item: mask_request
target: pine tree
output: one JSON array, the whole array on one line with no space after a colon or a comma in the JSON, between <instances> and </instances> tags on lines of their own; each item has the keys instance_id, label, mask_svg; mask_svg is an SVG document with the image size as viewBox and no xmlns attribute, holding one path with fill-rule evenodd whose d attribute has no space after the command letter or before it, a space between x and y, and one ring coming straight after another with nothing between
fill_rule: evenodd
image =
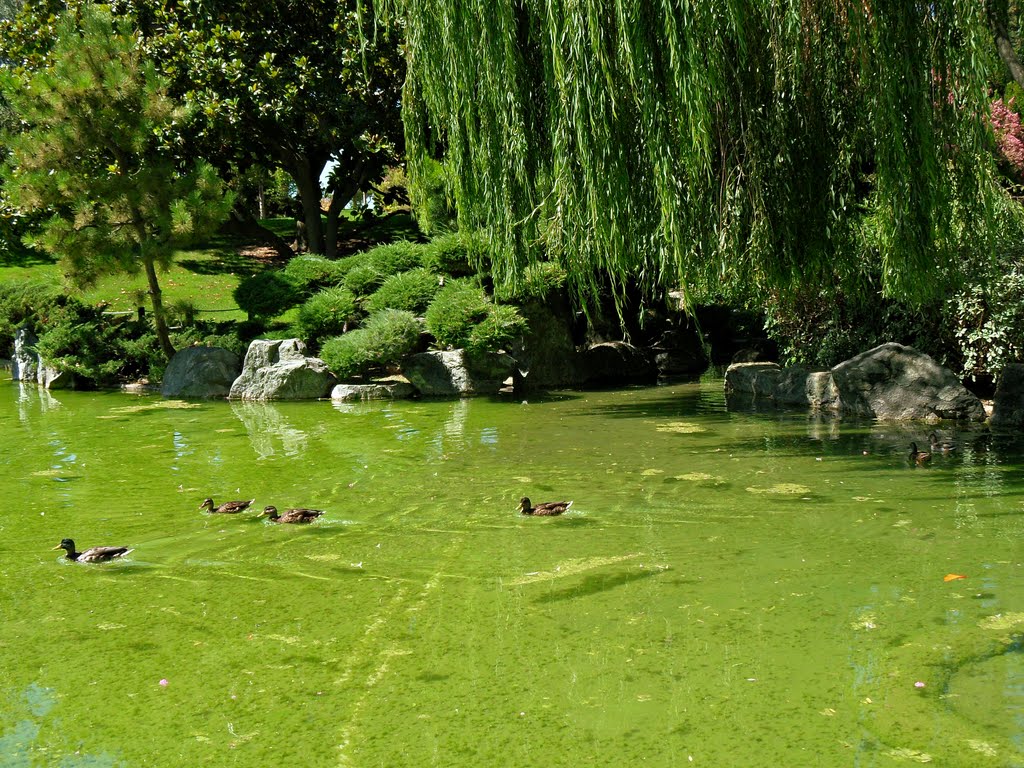
<instances>
[{"instance_id":1,"label":"pine tree","mask_svg":"<svg viewBox=\"0 0 1024 768\"><path fill-rule=\"evenodd\" d=\"M0 88L20 120L20 129L5 138L10 154L4 169L4 188L9 204L25 213L47 212L50 216L29 243L57 256L70 280L82 287L107 274L145 272L155 328L164 355L173 356L157 272L170 264L175 249L191 239L209 234L228 214L231 202L212 167L200 161L181 168L166 143L184 114L167 96L166 84L141 54L137 39L99 7L85 7L78 21L68 15L60 23L57 41L44 67L34 72L8 71L0 82Z\"/></svg>"}]
</instances>

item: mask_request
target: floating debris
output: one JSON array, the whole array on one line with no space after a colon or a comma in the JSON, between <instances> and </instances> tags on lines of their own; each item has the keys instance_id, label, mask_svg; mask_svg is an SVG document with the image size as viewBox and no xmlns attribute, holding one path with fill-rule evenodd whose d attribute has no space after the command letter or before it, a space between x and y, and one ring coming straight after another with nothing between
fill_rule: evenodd
<instances>
[{"instance_id":1,"label":"floating debris","mask_svg":"<svg viewBox=\"0 0 1024 768\"><path fill-rule=\"evenodd\" d=\"M683 434L692 434L706 432L706 429L698 424L686 422L669 422L660 424L656 427L656 431L661 432Z\"/></svg>"},{"instance_id":2,"label":"floating debris","mask_svg":"<svg viewBox=\"0 0 1024 768\"><path fill-rule=\"evenodd\" d=\"M751 493L760 494L793 495L801 495L811 493L811 488L803 485L792 483L779 483L768 487L747 487L746 490Z\"/></svg>"}]
</instances>

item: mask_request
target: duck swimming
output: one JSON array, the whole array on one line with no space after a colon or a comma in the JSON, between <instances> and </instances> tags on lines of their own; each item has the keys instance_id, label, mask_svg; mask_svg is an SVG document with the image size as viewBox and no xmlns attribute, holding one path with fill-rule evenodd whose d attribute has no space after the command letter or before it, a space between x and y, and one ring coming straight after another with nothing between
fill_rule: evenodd
<instances>
[{"instance_id":1,"label":"duck swimming","mask_svg":"<svg viewBox=\"0 0 1024 768\"><path fill-rule=\"evenodd\" d=\"M573 501L547 502L532 506L529 497L524 497L520 499L519 510L522 515L536 516L555 516L560 515L566 511L573 503Z\"/></svg>"},{"instance_id":2,"label":"duck swimming","mask_svg":"<svg viewBox=\"0 0 1024 768\"><path fill-rule=\"evenodd\" d=\"M309 509L303 508L292 508L279 515L276 507L271 505L265 507L260 516L267 516L272 522L279 523L283 523L300 524L311 523L324 513L322 510Z\"/></svg>"},{"instance_id":3,"label":"duck swimming","mask_svg":"<svg viewBox=\"0 0 1024 768\"><path fill-rule=\"evenodd\" d=\"M932 453L946 453L957 450L957 445L955 442L947 441L941 441L936 432L932 431L929 435L930 447Z\"/></svg>"},{"instance_id":4,"label":"duck swimming","mask_svg":"<svg viewBox=\"0 0 1024 768\"><path fill-rule=\"evenodd\" d=\"M908 458L908 460L919 465L921 465L931 460L932 454L928 452L922 452L918 450L916 442L912 442L910 445L910 452Z\"/></svg>"},{"instance_id":5,"label":"duck swimming","mask_svg":"<svg viewBox=\"0 0 1024 768\"><path fill-rule=\"evenodd\" d=\"M207 509L210 513L233 514L241 512L248 508L256 499L252 499L244 501L230 501L217 506L211 498L206 498L198 509Z\"/></svg>"},{"instance_id":6,"label":"duck swimming","mask_svg":"<svg viewBox=\"0 0 1024 768\"><path fill-rule=\"evenodd\" d=\"M87 563L104 562L122 557L135 550L125 547L99 546L88 549L83 552L77 552L74 540L65 537L53 550L64 549L68 560Z\"/></svg>"}]
</instances>

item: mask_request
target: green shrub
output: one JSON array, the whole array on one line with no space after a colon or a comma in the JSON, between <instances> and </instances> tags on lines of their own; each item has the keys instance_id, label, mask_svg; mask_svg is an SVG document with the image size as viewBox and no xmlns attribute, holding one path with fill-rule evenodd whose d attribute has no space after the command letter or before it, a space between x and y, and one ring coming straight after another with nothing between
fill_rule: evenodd
<instances>
[{"instance_id":1,"label":"green shrub","mask_svg":"<svg viewBox=\"0 0 1024 768\"><path fill-rule=\"evenodd\" d=\"M44 330L40 334L36 349L46 364L59 370L72 372L80 378L101 385L111 385L148 376L154 367L162 369L164 363L155 335L146 323L140 323L134 319L104 315L101 307L90 307L76 300L71 300L51 314Z\"/></svg>"},{"instance_id":2,"label":"green shrub","mask_svg":"<svg viewBox=\"0 0 1024 768\"><path fill-rule=\"evenodd\" d=\"M382 283L384 279L384 275L372 265L367 262L356 266L349 270L345 276L343 283L344 287L357 296L365 296L374 292Z\"/></svg>"},{"instance_id":3,"label":"green shrub","mask_svg":"<svg viewBox=\"0 0 1024 768\"><path fill-rule=\"evenodd\" d=\"M343 333L346 329L346 325L356 317L357 305L355 295L346 288L338 287L319 291L299 307L296 327L300 336L313 346L317 345L322 338Z\"/></svg>"},{"instance_id":4,"label":"green shrub","mask_svg":"<svg viewBox=\"0 0 1024 768\"><path fill-rule=\"evenodd\" d=\"M426 245L403 240L388 244L378 246L364 252L363 256L384 278L393 275L423 266L426 253Z\"/></svg>"},{"instance_id":5,"label":"green shrub","mask_svg":"<svg viewBox=\"0 0 1024 768\"><path fill-rule=\"evenodd\" d=\"M336 286L342 282L345 270L339 267L339 263L314 254L306 254L292 258L284 268L283 273L290 283L305 296L311 296L322 288Z\"/></svg>"},{"instance_id":6,"label":"green shrub","mask_svg":"<svg viewBox=\"0 0 1024 768\"><path fill-rule=\"evenodd\" d=\"M371 315L364 327L339 336L330 338L322 346L320 356L339 377L346 378L363 373L372 367L398 363L404 357L415 349L419 343L420 325L410 312L390 309Z\"/></svg>"},{"instance_id":7,"label":"green shrub","mask_svg":"<svg viewBox=\"0 0 1024 768\"><path fill-rule=\"evenodd\" d=\"M456 227L456 209L453 182L446 167L440 162L427 158L422 164L415 184L409 190L412 207L421 231L431 236L453 231Z\"/></svg>"},{"instance_id":8,"label":"green shrub","mask_svg":"<svg viewBox=\"0 0 1024 768\"><path fill-rule=\"evenodd\" d=\"M481 236L461 233L449 233L432 239L425 247L424 262L426 266L439 273L455 276L468 276L487 269L486 260L487 253Z\"/></svg>"},{"instance_id":9,"label":"green shrub","mask_svg":"<svg viewBox=\"0 0 1024 768\"><path fill-rule=\"evenodd\" d=\"M491 304L486 317L470 329L469 336L465 343L465 349L472 351L496 351L507 348L512 341L526 332L527 325L525 320L514 306Z\"/></svg>"},{"instance_id":10,"label":"green shrub","mask_svg":"<svg viewBox=\"0 0 1024 768\"><path fill-rule=\"evenodd\" d=\"M469 339L471 329L488 315L489 302L485 293L481 288L463 280L451 283L440 291L427 309L425 316L426 328L435 338L440 346L463 347Z\"/></svg>"},{"instance_id":11,"label":"green shrub","mask_svg":"<svg viewBox=\"0 0 1024 768\"><path fill-rule=\"evenodd\" d=\"M340 259L334 263L335 269L339 276L342 281L349 271L357 267L369 264L367 256L367 252L362 252Z\"/></svg>"},{"instance_id":12,"label":"green shrub","mask_svg":"<svg viewBox=\"0 0 1024 768\"><path fill-rule=\"evenodd\" d=\"M566 271L557 262L548 261L531 263L524 271L522 283L514 288L504 286L495 291L496 298L506 301L522 301L530 299L544 299L564 287L567 277Z\"/></svg>"},{"instance_id":13,"label":"green shrub","mask_svg":"<svg viewBox=\"0 0 1024 768\"><path fill-rule=\"evenodd\" d=\"M239 307L248 314L250 318L270 318L279 315L298 304L301 299L301 294L295 286L280 270L267 270L241 280L233 295Z\"/></svg>"},{"instance_id":14,"label":"green shrub","mask_svg":"<svg viewBox=\"0 0 1024 768\"><path fill-rule=\"evenodd\" d=\"M62 292L49 281L41 279L25 279L0 282L0 356L6 356L8 350L13 349L13 341L16 329L24 324L39 333L49 314L65 302Z\"/></svg>"},{"instance_id":15,"label":"green shrub","mask_svg":"<svg viewBox=\"0 0 1024 768\"><path fill-rule=\"evenodd\" d=\"M379 288L367 299L366 308L371 313L390 308L406 310L418 314L422 313L427 307L440 288L438 276L425 268L418 268L387 277Z\"/></svg>"}]
</instances>

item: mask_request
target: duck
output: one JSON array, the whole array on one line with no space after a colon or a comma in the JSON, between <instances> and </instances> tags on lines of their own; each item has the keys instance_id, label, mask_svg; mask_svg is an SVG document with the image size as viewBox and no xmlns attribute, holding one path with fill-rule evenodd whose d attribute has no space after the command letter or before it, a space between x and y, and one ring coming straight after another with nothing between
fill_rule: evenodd
<instances>
[{"instance_id":1,"label":"duck","mask_svg":"<svg viewBox=\"0 0 1024 768\"><path fill-rule=\"evenodd\" d=\"M932 453L946 453L957 450L957 445L955 442L947 441L941 441L936 432L932 431L929 435L930 447Z\"/></svg>"},{"instance_id":2,"label":"duck","mask_svg":"<svg viewBox=\"0 0 1024 768\"><path fill-rule=\"evenodd\" d=\"M522 497L519 504L519 510L521 514L532 516L555 516L560 515L573 505L573 501L550 502L533 505L528 497Z\"/></svg>"},{"instance_id":3,"label":"duck","mask_svg":"<svg viewBox=\"0 0 1024 768\"><path fill-rule=\"evenodd\" d=\"M65 537L53 550L62 549L66 551L66 558L73 561L88 563L105 562L125 556L134 550L127 547L103 546L93 547L82 552L77 552L74 540Z\"/></svg>"},{"instance_id":4,"label":"duck","mask_svg":"<svg viewBox=\"0 0 1024 768\"><path fill-rule=\"evenodd\" d=\"M916 442L911 442L908 460L919 465L923 464L931 460L932 454L928 452L922 452L918 450Z\"/></svg>"},{"instance_id":5,"label":"duck","mask_svg":"<svg viewBox=\"0 0 1024 768\"><path fill-rule=\"evenodd\" d=\"M321 510L302 508L297 508L287 509L284 513L279 515L276 506L268 505L264 509L260 516L267 516L272 522L279 523L301 524L310 523L325 513Z\"/></svg>"},{"instance_id":6,"label":"duck","mask_svg":"<svg viewBox=\"0 0 1024 768\"><path fill-rule=\"evenodd\" d=\"M230 501L217 506L211 498L206 498L199 507L199 509L207 509L210 513L233 514L241 512L248 508L256 499L244 500Z\"/></svg>"}]
</instances>

